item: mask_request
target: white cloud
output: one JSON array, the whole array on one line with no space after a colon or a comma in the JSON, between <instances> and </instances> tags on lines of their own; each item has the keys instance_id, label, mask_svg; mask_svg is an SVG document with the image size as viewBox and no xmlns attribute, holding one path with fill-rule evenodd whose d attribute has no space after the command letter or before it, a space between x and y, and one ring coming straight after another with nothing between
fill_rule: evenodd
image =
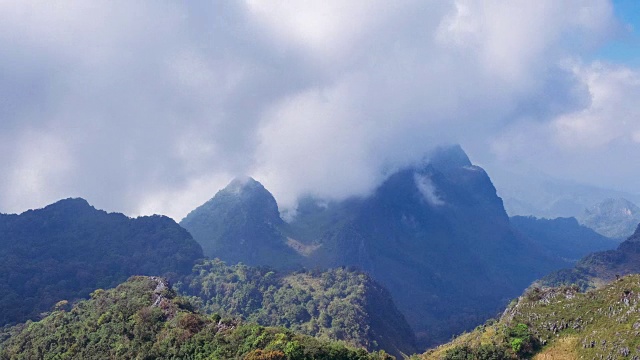
<instances>
[{"instance_id":1,"label":"white cloud","mask_svg":"<svg viewBox=\"0 0 640 360\"><path fill-rule=\"evenodd\" d=\"M5 206L18 208L26 206L35 207L42 203L52 202L59 199L51 197L52 193L65 191L65 184L66 174L73 170L72 156L66 144L58 139L47 134L28 129L17 141L17 146L11 153L13 160L10 164L6 164L8 172L2 171L0 177L2 183L7 184L0 196Z\"/></svg>"},{"instance_id":2,"label":"white cloud","mask_svg":"<svg viewBox=\"0 0 640 360\"><path fill-rule=\"evenodd\" d=\"M567 155L576 152L572 147L606 147L617 139L638 140L634 106L627 103L636 88L636 70L597 65L573 66L615 28L611 4L606 0L566 1L361 1L251 2L176 3L101 1L78 3L1 2L0 7L0 48L8 50L0 53L0 150L0 168L3 174L15 174L38 165L16 165L25 148L38 148L46 154L64 153L62 164L41 157L22 164L45 164L52 169L38 172L30 182L4 181L0 187L0 211L20 211L65 196L84 196L100 208L132 214L162 212L180 219L196 201L205 202L232 175L249 174L264 182L282 204L291 207L300 193L311 193L330 198L366 193L394 168L417 161L431 146L444 142L462 142L473 158L490 159L498 148L506 159L518 146L536 141ZM528 157L529 161L555 167L562 155L542 160ZM49 140L38 142L27 134L34 132ZM628 125L611 124L611 115ZM38 187L24 184L59 184Z\"/></svg>"},{"instance_id":3,"label":"white cloud","mask_svg":"<svg viewBox=\"0 0 640 360\"><path fill-rule=\"evenodd\" d=\"M640 103L636 100L640 98L640 74L627 68L610 66L597 63L589 66L576 66L575 71L577 75L588 87L591 100L589 106L578 111L565 114L555 119L553 126L560 146L573 149L578 148L599 148L619 139L634 138L633 134L640 132Z\"/></svg>"},{"instance_id":4,"label":"white cloud","mask_svg":"<svg viewBox=\"0 0 640 360\"><path fill-rule=\"evenodd\" d=\"M431 179L428 175L422 175L415 173L414 176L414 181L419 191L422 195L424 200L431 206L441 206L445 204L443 200L438 194L437 190Z\"/></svg>"}]
</instances>

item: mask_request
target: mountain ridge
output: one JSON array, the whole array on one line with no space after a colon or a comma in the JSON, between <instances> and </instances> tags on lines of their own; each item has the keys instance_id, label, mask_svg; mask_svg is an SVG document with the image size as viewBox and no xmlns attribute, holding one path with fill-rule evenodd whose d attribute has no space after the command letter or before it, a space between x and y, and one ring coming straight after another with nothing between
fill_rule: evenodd
<instances>
[{"instance_id":1,"label":"mountain ridge","mask_svg":"<svg viewBox=\"0 0 640 360\"><path fill-rule=\"evenodd\" d=\"M583 289L593 288L601 286L610 282L621 276L636 273L640 273L640 225L638 225L635 232L626 240L620 243L617 249L592 253L579 260L574 267L553 272L547 275L536 282L538 285L551 286L574 284Z\"/></svg>"},{"instance_id":2,"label":"mountain ridge","mask_svg":"<svg viewBox=\"0 0 640 360\"><path fill-rule=\"evenodd\" d=\"M166 216L152 216L131 218L119 213L110 213L96 209L83 199L69 197L40 209L28 210L21 214L0 215L0 325L38 318L40 313L48 311L55 302L65 299L70 300L87 297L89 293L99 287L113 286L135 274L175 276L189 273L195 261L203 257L202 250L187 231Z\"/></svg>"}]
</instances>

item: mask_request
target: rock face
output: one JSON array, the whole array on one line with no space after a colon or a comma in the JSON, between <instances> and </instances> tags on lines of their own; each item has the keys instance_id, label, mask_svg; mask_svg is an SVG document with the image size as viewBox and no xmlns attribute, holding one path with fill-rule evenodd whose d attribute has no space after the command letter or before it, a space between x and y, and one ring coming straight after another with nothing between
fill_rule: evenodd
<instances>
[{"instance_id":1,"label":"rock face","mask_svg":"<svg viewBox=\"0 0 640 360\"><path fill-rule=\"evenodd\" d=\"M568 265L513 230L500 198L484 170L472 164L459 146L436 150L421 163L398 171L390 176L369 196L329 202L311 198L301 199L297 209L297 216L289 223L278 221L273 210L267 215L263 210L261 219L235 223L221 219L235 208L244 209L252 207L248 197L236 195L233 200L221 201L232 191L225 189L181 222L205 248L208 242L238 244L240 237L226 237L221 234L236 234L259 223L262 230L252 232L258 251L252 256L239 257L222 246L210 254L229 262L242 261L252 265L280 265L273 256L286 265L298 263L311 268L319 267L356 266L366 271L389 289L396 303L419 336L420 345L424 346L449 339L452 335L474 326L491 316L535 279L550 271ZM208 228L198 226L194 220L197 214L201 224L217 224Z\"/></svg>"},{"instance_id":2,"label":"rock face","mask_svg":"<svg viewBox=\"0 0 640 360\"><path fill-rule=\"evenodd\" d=\"M623 198L617 198L615 199L607 199L585 210L579 220L584 225L593 229L597 232L605 236L616 239L624 239L631 235L640 221L640 208L631 202Z\"/></svg>"},{"instance_id":3,"label":"rock face","mask_svg":"<svg viewBox=\"0 0 640 360\"><path fill-rule=\"evenodd\" d=\"M612 239L606 237L585 226L579 224L575 218L540 219L533 217L516 216L509 219L514 228L548 251L570 261L574 262L587 255L593 252L614 249L619 243Z\"/></svg>"},{"instance_id":4,"label":"rock face","mask_svg":"<svg viewBox=\"0 0 640 360\"><path fill-rule=\"evenodd\" d=\"M98 287L114 286L135 274L176 276L189 273L195 261L203 257L202 250L189 233L168 217L154 216L131 219L122 214L105 212L94 208L82 199L65 199L41 209L28 211L19 215L0 215L0 324L12 323L37 318L40 313L50 310L51 306L62 299L72 300L85 297Z\"/></svg>"}]
</instances>

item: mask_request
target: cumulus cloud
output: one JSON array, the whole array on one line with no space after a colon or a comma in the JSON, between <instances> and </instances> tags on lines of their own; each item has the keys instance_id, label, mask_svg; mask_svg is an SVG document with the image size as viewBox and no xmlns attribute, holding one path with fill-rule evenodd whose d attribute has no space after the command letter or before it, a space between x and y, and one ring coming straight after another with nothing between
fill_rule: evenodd
<instances>
[{"instance_id":1,"label":"cumulus cloud","mask_svg":"<svg viewBox=\"0 0 640 360\"><path fill-rule=\"evenodd\" d=\"M640 149L638 145L640 130L640 105L636 100L640 94L640 75L637 70L615 65L598 62L591 64L576 64L570 69L585 87L589 98L584 106L553 116L546 122L524 121L515 123L501 133L493 143L494 153L506 164L516 162L534 164L543 172L561 177L582 181L594 181L598 184L624 190L633 193L639 192L633 180L637 175L630 160L640 156Z\"/></svg>"},{"instance_id":2,"label":"cumulus cloud","mask_svg":"<svg viewBox=\"0 0 640 360\"><path fill-rule=\"evenodd\" d=\"M627 101L637 92L637 69L584 63L583 57L612 35L617 25L609 1L409 1L286 1L202 2L182 3L103 1L85 3L2 2L0 8L0 74L0 212L14 212L41 206L65 196L82 196L101 208L133 215L160 212L178 219L207 199L235 175L249 174L266 184L283 207L294 207L297 196L306 193L334 199L370 191L389 171L419 160L428 149L442 142L459 142L477 159L510 159L534 140L562 153L550 159L526 158L536 166L561 168L560 159L582 159L575 147L601 150L622 139L635 144L640 137L635 107ZM585 167L565 176L582 176Z\"/></svg>"}]
</instances>

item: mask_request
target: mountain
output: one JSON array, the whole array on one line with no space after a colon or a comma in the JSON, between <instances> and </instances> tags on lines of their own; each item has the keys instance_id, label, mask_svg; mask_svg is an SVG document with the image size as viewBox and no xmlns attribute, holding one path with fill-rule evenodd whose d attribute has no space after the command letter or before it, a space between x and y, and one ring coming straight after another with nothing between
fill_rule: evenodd
<instances>
[{"instance_id":1,"label":"mountain","mask_svg":"<svg viewBox=\"0 0 640 360\"><path fill-rule=\"evenodd\" d=\"M640 208L631 202L623 198L610 199L610 198L586 209L584 211L580 218L581 223L601 234L616 239L624 239L633 234L636 227L640 221Z\"/></svg>"},{"instance_id":2,"label":"mountain","mask_svg":"<svg viewBox=\"0 0 640 360\"><path fill-rule=\"evenodd\" d=\"M493 181L504 202L507 213L511 216L532 216L548 218L565 217L574 217L579 218L583 213L585 209L608 198L625 198L635 202L640 202L640 195L617 190L599 187L577 182L560 179L534 171L511 168L507 170L501 166L490 167Z\"/></svg>"},{"instance_id":3,"label":"mountain","mask_svg":"<svg viewBox=\"0 0 640 360\"><path fill-rule=\"evenodd\" d=\"M580 293L576 287L541 288L533 287L509 306L498 321L491 321L482 326L422 355L423 360L436 360L470 359L481 360L514 359L640 359L640 341L638 336L640 329L640 297L640 275L630 275L613 282L601 289Z\"/></svg>"},{"instance_id":4,"label":"mountain","mask_svg":"<svg viewBox=\"0 0 640 360\"><path fill-rule=\"evenodd\" d=\"M575 218L540 219L533 217L516 216L509 219L514 228L550 252L570 261L575 261L593 252L612 249L618 246L618 242L599 234L587 227L579 224Z\"/></svg>"},{"instance_id":5,"label":"mountain","mask_svg":"<svg viewBox=\"0 0 640 360\"><path fill-rule=\"evenodd\" d=\"M310 268L328 268L342 266L355 266L367 272L390 291L395 302L417 334L420 347L447 340L454 334L470 328L490 317L537 278L552 270L566 267L569 263L547 252L535 243L513 230L502 203L485 170L472 164L460 146L436 149L420 164L402 169L392 174L369 196L351 198L341 201L325 201L308 197L301 199L294 219L287 223L276 219L275 202L270 201L269 212L254 209L261 217L240 216L242 221L221 220L235 209L252 209L253 191L230 191L237 188L235 181L181 222L203 246L214 243L219 249L214 255L229 263L241 261L253 266L264 265L285 268L295 262ZM243 241L254 243L259 249L252 253L247 251L227 250ZM262 188L249 181L262 197L267 197Z\"/></svg>"},{"instance_id":6,"label":"mountain","mask_svg":"<svg viewBox=\"0 0 640 360\"><path fill-rule=\"evenodd\" d=\"M640 273L640 227L639 225L634 234L620 244L617 249L593 253L583 258L572 268L559 270L546 276L539 281L539 284L553 286L563 284L576 284L584 289L598 286L609 282L615 279L619 276L636 273Z\"/></svg>"},{"instance_id":7,"label":"mountain","mask_svg":"<svg viewBox=\"0 0 640 360\"><path fill-rule=\"evenodd\" d=\"M205 316L194 311L193 306L186 298L177 296L166 280L156 277L135 276L114 289L93 291L90 300L81 301L67 311L64 304L59 304L58 309L40 321L16 326L0 333L0 359L234 359L256 360L261 359L286 360L295 359L343 359L364 360L368 359L391 360L390 356L383 353L368 354L365 350L349 348L339 343L323 341L310 337L296 334L281 328L269 328L214 316Z\"/></svg>"},{"instance_id":8,"label":"mountain","mask_svg":"<svg viewBox=\"0 0 640 360\"><path fill-rule=\"evenodd\" d=\"M416 352L415 337L404 317L397 309L389 293L367 275L361 272L341 268L324 271L303 271L287 274L264 268L255 268L240 264L228 266L219 260L211 260L195 266L192 275L186 278L184 284L177 284L184 294L201 298L204 309L211 313L217 313L223 316L239 316L246 320L266 326L283 326L296 332L325 339L344 341L352 346L364 348L370 351L384 350L399 358Z\"/></svg>"},{"instance_id":9,"label":"mountain","mask_svg":"<svg viewBox=\"0 0 640 360\"><path fill-rule=\"evenodd\" d=\"M19 215L0 214L0 325L38 318L41 313L49 311L54 304L62 299L71 300L87 297L96 288L114 286L135 274L166 275L173 278L190 273L195 260L203 257L202 250L189 234L171 219L163 216L154 216L132 219L117 213L108 213L94 208L82 199L65 199L39 210L30 210Z\"/></svg>"},{"instance_id":10,"label":"mountain","mask_svg":"<svg viewBox=\"0 0 640 360\"><path fill-rule=\"evenodd\" d=\"M268 265L284 268L299 267L302 261L301 256L283 241L282 228L286 225L280 217L276 201L270 193L258 182L251 178L239 178L232 181L228 186L221 190L210 200L191 212L179 224L189 231L198 242L202 245L205 255L211 257L223 257L226 262L233 263L242 262L246 264L257 265Z\"/></svg>"}]
</instances>

